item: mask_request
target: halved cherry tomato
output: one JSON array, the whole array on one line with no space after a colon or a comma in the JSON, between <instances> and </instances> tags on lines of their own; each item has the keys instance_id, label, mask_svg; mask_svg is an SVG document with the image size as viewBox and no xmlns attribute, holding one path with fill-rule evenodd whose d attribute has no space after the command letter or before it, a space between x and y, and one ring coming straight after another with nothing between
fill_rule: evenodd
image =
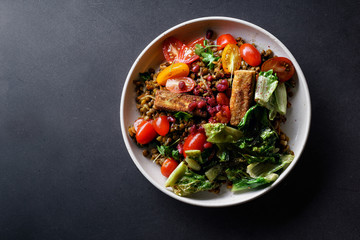
<instances>
[{"instance_id":1,"label":"halved cherry tomato","mask_svg":"<svg viewBox=\"0 0 360 240\"><path fill-rule=\"evenodd\" d=\"M288 58L282 57L274 57L264 62L262 66L261 67L261 71L267 71L271 69L273 69L274 73L276 73L278 77L280 82L284 82L288 80L294 75L295 71L295 69L292 63Z\"/></svg>"},{"instance_id":2,"label":"halved cherry tomato","mask_svg":"<svg viewBox=\"0 0 360 240\"><path fill-rule=\"evenodd\" d=\"M232 35L228 34L222 34L224 35L220 35L217 40L217 45L221 45L218 48L218 50L223 49L226 45L231 44L237 44L236 40L235 39Z\"/></svg>"},{"instance_id":3,"label":"halved cherry tomato","mask_svg":"<svg viewBox=\"0 0 360 240\"><path fill-rule=\"evenodd\" d=\"M199 59L199 56L195 54L195 48L196 44L203 46L203 43L205 39L204 37L192 41L190 44L186 45L183 45L180 51L179 56L179 60L177 61L182 62L187 64L191 63L196 60Z\"/></svg>"},{"instance_id":4,"label":"halved cherry tomato","mask_svg":"<svg viewBox=\"0 0 360 240\"><path fill-rule=\"evenodd\" d=\"M205 134L202 132L197 132L197 133L190 135L187 137L184 143L183 149L185 158L186 156L185 151L190 150L198 150L203 151L204 147L204 143L205 143L207 138Z\"/></svg>"},{"instance_id":5,"label":"halved cherry tomato","mask_svg":"<svg viewBox=\"0 0 360 240\"><path fill-rule=\"evenodd\" d=\"M163 52L164 56L167 61L167 62L172 63L172 62L177 60L181 49L184 44L181 41L174 37L170 37L166 39L163 44Z\"/></svg>"},{"instance_id":6,"label":"halved cherry tomato","mask_svg":"<svg viewBox=\"0 0 360 240\"><path fill-rule=\"evenodd\" d=\"M234 71L239 69L241 65L241 60L239 48L236 44L228 44L223 51L222 56L222 63L225 73L233 73Z\"/></svg>"},{"instance_id":7,"label":"halved cherry tomato","mask_svg":"<svg viewBox=\"0 0 360 240\"><path fill-rule=\"evenodd\" d=\"M216 100L218 104L228 106L229 104L229 99L226 94L221 92L222 93L218 93L216 97Z\"/></svg>"},{"instance_id":8,"label":"halved cherry tomato","mask_svg":"<svg viewBox=\"0 0 360 240\"><path fill-rule=\"evenodd\" d=\"M157 118L152 123L155 130L159 135L164 136L169 132L169 129L170 125L168 119L167 121L167 116L161 116Z\"/></svg>"},{"instance_id":9,"label":"halved cherry tomato","mask_svg":"<svg viewBox=\"0 0 360 240\"><path fill-rule=\"evenodd\" d=\"M219 111L216 115L217 118L219 122L223 123L227 123L229 122L231 117L231 113L229 107L227 106L222 106L221 111Z\"/></svg>"},{"instance_id":10,"label":"halved cherry tomato","mask_svg":"<svg viewBox=\"0 0 360 240\"><path fill-rule=\"evenodd\" d=\"M160 85L164 86L169 78L185 77L189 75L190 70L187 64L183 63L173 63L173 64L167 67L161 71L158 75L156 79L159 85Z\"/></svg>"},{"instance_id":11,"label":"halved cherry tomato","mask_svg":"<svg viewBox=\"0 0 360 240\"><path fill-rule=\"evenodd\" d=\"M146 144L152 141L157 135L157 134L151 122L148 122L146 121L140 125L136 133L136 139L138 143L142 144Z\"/></svg>"},{"instance_id":12,"label":"halved cherry tomato","mask_svg":"<svg viewBox=\"0 0 360 240\"><path fill-rule=\"evenodd\" d=\"M243 60L251 66L257 66L261 64L261 54L252 44L246 43L240 46L240 54Z\"/></svg>"},{"instance_id":13,"label":"halved cherry tomato","mask_svg":"<svg viewBox=\"0 0 360 240\"><path fill-rule=\"evenodd\" d=\"M186 77L180 77L176 78L171 78L166 81L166 89L167 89L172 92L176 93L180 93L192 91L193 90L195 86L195 82L192 78Z\"/></svg>"},{"instance_id":14,"label":"halved cherry tomato","mask_svg":"<svg viewBox=\"0 0 360 240\"><path fill-rule=\"evenodd\" d=\"M136 132L137 132L138 128L145 122L147 122L142 118L140 118L136 120L133 125Z\"/></svg>"},{"instance_id":15,"label":"halved cherry tomato","mask_svg":"<svg viewBox=\"0 0 360 240\"><path fill-rule=\"evenodd\" d=\"M171 158L167 158L169 159L166 159L163 163L161 167L161 172L163 176L167 177L171 176L170 175L175 169L178 165L178 162Z\"/></svg>"}]
</instances>

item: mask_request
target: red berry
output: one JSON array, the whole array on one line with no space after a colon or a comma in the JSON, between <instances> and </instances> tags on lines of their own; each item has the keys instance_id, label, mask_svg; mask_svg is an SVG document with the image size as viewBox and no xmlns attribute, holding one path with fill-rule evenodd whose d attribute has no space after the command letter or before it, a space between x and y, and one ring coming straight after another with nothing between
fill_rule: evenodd
<instances>
[{"instance_id":1,"label":"red berry","mask_svg":"<svg viewBox=\"0 0 360 240\"><path fill-rule=\"evenodd\" d=\"M206 78L207 80L208 81L212 81L213 79L212 75L210 75Z\"/></svg>"},{"instance_id":2,"label":"red berry","mask_svg":"<svg viewBox=\"0 0 360 240\"><path fill-rule=\"evenodd\" d=\"M207 142L204 144L204 148L207 149L211 148L213 145L212 143L208 142Z\"/></svg>"},{"instance_id":3,"label":"red berry","mask_svg":"<svg viewBox=\"0 0 360 240\"><path fill-rule=\"evenodd\" d=\"M198 73L200 69L200 66L199 65L195 63L196 64L193 64L191 71L195 73Z\"/></svg>"},{"instance_id":4,"label":"red berry","mask_svg":"<svg viewBox=\"0 0 360 240\"><path fill-rule=\"evenodd\" d=\"M190 112L194 111L197 106L197 103L195 102L191 102L188 107L189 111L192 111Z\"/></svg>"},{"instance_id":5,"label":"red berry","mask_svg":"<svg viewBox=\"0 0 360 240\"><path fill-rule=\"evenodd\" d=\"M204 108L206 105L206 103L203 99L201 102L200 100L197 104L197 107L200 109Z\"/></svg>"}]
</instances>

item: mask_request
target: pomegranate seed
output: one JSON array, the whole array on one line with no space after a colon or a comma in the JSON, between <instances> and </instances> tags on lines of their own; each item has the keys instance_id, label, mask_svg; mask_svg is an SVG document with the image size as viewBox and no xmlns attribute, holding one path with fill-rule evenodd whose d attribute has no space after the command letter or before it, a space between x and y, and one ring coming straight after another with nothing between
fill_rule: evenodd
<instances>
[{"instance_id":1,"label":"pomegranate seed","mask_svg":"<svg viewBox=\"0 0 360 240\"><path fill-rule=\"evenodd\" d=\"M197 73L199 72L200 68L201 67L197 64L194 64L191 70L192 72Z\"/></svg>"},{"instance_id":2,"label":"pomegranate seed","mask_svg":"<svg viewBox=\"0 0 360 240\"><path fill-rule=\"evenodd\" d=\"M200 125L197 130L197 132L205 133L205 130L202 125Z\"/></svg>"},{"instance_id":3,"label":"pomegranate seed","mask_svg":"<svg viewBox=\"0 0 360 240\"><path fill-rule=\"evenodd\" d=\"M197 103L197 107L200 109L204 108L206 106L206 102L203 100Z\"/></svg>"},{"instance_id":4,"label":"pomegranate seed","mask_svg":"<svg viewBox=\"0 0 360 240\"><path fill-rule=\"evenodd\" d=\"M212 143L208 142L207 142L204 144L204 148L207 149L211 148L213 145Z\"/></svg>"},{"instance_id":5,"label":"pomegranate seed","mask_svg":"<svg viewBox=\"0 0 360 240\"><path fill-rule=\"evenodd\" d=\"M180 81L178 84L179 89L182 90L185 88L185 82L184 81Z\"/></svg>"},{"instance_id":6,"label":"pomegranate seed","mask_svg":"<svg viewBox=\"0 0 360 240\"><path fill-rule=\"evenodd\" d=\"M167 119L169 122L175 122L176 120L174 117L170 116L168 116Z\"/></svg>"},{"instance_id":7,"label":"pomegranate seed","mask_svg":"<svg viewBox=\"0 0 360 240\"><path fill-rule=\"evenodd\" d=\"M182 156L183 152L183 145L180 143L178 143L177 147L176 147L179 152L179 154L181 154Z\"/></svg>"},{"instance_id":8,"label":"pomegranate seed","mask_svg":"<svg viewBox=\"0 0 360 240\"><path fill-rule=\"evenodd\" d=\"M212 106L207 106L207 110L208 112L211 116L215 116L216 113L215 108L210 107Z\"/></svg>"},{"instance_id":9,"label":"pomegranate seed","mask_svg":"<svg viewBox=\"0 0 360 240\"><path fill-rule=\"evenodd\" d=\"M210 30L207 30L206 34L206 38L209 39L211 39L213 36L214 31L213 33L213 31L209 29Z\"/></svg>"},{"instance_id":10,"label":"pomegranate seed","mask_svg":"<svg viewBox=\"0 0 360 240\"><path fill-rule=\"evenodd\" d=\"M213 79L212 75L210 75L206 78L207 80L208 81L212 81Z\"/></svg>"},{"instance_id":11,"label":"pomegranate seed","mask_svg":"<svg viewBox=\"0 0 360 240\"><path fill-rule=\"evenodd\" d=\"M196 125L192 125L190 129L190 134L195 134L197 131Z\"/></svg>"},{"instance_id":12,"label":"pomegranate seed","mask_svg":"<svg viewBox=\"0 0 360 240\"><path fill-rule=\"evenodd\" d=\"M228 87L226 85L219 83L221 84L219 84L216 86L217 90L221 92L225 91Z\"/></svg>"},{"instance_id":13,"label":"pomegranate seed","mask_svg":"<svg viewBox=\"0 0 360 240\"><path fill-rule=\"evenodd\" d=\"M221 81L220 79L220 84L224 84L222 85L228 86L228 81L226 79L222 79Z\"/></svg>"},{"instance_id":14,"label":"pomegranate seed","mask_svg":"<svg viewBox=\"0 0 360 240\"><path fill-rule=\"evenodd\" d=\"M197 103L195 102L191 102L188 107L189 111L192 111L190 112L194 111L197 106Z\"/></svg>"},{"instance_id":15,"label":"pomegranate seed","mask_svg":"<svg viewBox=\"0 0 360 240\"><path fill-rule=\"evenodd\" d=\"M207 103L211 106L215 106L216 105L216 101L215 98L211 98L207 100Z\"/></svg>"}]
</instances>

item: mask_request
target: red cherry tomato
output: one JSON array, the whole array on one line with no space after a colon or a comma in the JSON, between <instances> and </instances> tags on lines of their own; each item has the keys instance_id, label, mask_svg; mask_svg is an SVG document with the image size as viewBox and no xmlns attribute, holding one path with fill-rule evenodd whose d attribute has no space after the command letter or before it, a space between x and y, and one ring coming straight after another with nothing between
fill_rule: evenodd
<instances>
[{"instance_id":1,"label":"red cherry tomato","mask_svg":"<svg viewBox=\"0 0 360 240\"><path fill-rule=\"evenodd\" d=\"M228 106L229 104L229 98L225 95L227 94L220 92L222 93L218 93L216 97L216 99L217 103L221 105L225 105Z\"/></svg>"},{"instance_id":2,"label":"red cherry tomato","mask_svg":"<svg viewBox=\"0 0 360 240\"><path fill-rule=\"evenodd\" d=\"M220 35L217 40L217 45L221 45L218 48L218 50L222 49L228 44L237 44L236 40L235 39L232 35L228 34L222 34L224 35Z\"/></svg>"},{"instance_id":3,"label":"red cherry tomato","mask_svg":"<svg viewBox=\"0 0 360 240\"><path fill-rule=\"evenodd\" d=\"M205 39L204 37L192 41L190 44L186 45L183 45L180 51L179 56L179 62L182 62L188 64L192 63L194 61L199 59L199 56L195 54L195 48L196 44L199 44L203 46L203 43Z\"/></svg>"},{"instance_id":4,"label":"red cherry tomato","mask_svg":"<svg viewBox=\"0 0 360 240\"><path fill-rule=\"evenodd\" d=\"M136 133L136 139L138 143L142 144L146 144L152 141L157 135L157 134L152 124L152 123L145 121L139 127Z\"/></svg>"},{"instance_id":5,"label":"red cherry tomato","mask_svg":"<svg viewBox=\"0 0 360 240\"><path fill-rule=\"evenodd\" d=\"M199 132L188 136L185 141L183 146L184 156L186 157L185 151L190 150L198 150L203 151L204 147L204 143L205 143L207 138L205 134L201 132Z\"/></svg>"},{"instance_id":6,"label":"red cherry tomato","mask_svg":"<svg viewBox=\"0 0 360 240\"><path fill-rule=\"evenodd\" d=\"M246 43L240 46L240 54L243 60L251 66L257 66L261 64L261 54L252 44Z\"/></svg>"},{"instance_id":7,"label":"red cherry tomato","mask_svg":"<svg viewBox=\"0 0 360 240\"><path fill-rule=\"evenodd\" d=\"M188 77L180 77L176 78L168 79L166 82L166 89L168 89L170 91L175 93L179 93L188 92L193 90L195 86L195 81L192 79Z\"/></svg>"},{"instance_id":8,"label":"red cherry tomato","mask_svg":"<svg viewBox=\"0 0 360 240\"><path fill-rule=\"evenodd\" d=\"M284 57L274 57L264 62L262 66L261 67L261 71L267 71L271 69L273 69L274 73L276 73L279 79L279 81L284 82L288 80L293 76L295 72L295 68L290 60Z\"/></svg>"},{"instance_id":9,"label":"red cherry tomato","mask_svg":"<svg viewBox=\"0 0 360 240\"><path fill-rule=\"evenodd\" d=\"M137 132L138 128L145 122L147 122L142 118L137 119L134 123L134 125L133 125L136 132Z\"/></svg>"},{"instance_id":10,"label":"red cherry tomato","mask_svg":"<svg viewBox=\"0 0 360 240\"><path fill-rule=\"evenodd\" d=\"M170 175L175 169L178 165L178 161L177 163L174 159L169 158L167 159L163 162L163 163L161 167L161 171L162 175L166 176L164 177L169 177Z\"/></svg>"},{"instance_id":11,"label":"red cherry tomato","mask_svg":"<svg viewBox=\"0 0 360 240\"><path fill-rule=\"evenodd\" d=\"M174 37L168 37L164 42L162 47L164 56L167 62L172 63L172 62L177 60L179 55L179 53L184 44L181 41Z\"/></svg>"},{"instance_id":12,"label":"red cherry tomato","mask_svg":"<svg viewBox=\"0 0 360 240\"><path fill-rule=\"evenodd\" d=\"M157 118L153 121L153 126L155 130L159 135L164 136L169 132L170 125L168 120L167 117L168 116L161 116Z\"/></svg>"},{"instance_id":13,"label":"red cherry tomato","mask_svg":"<svg viewBox=\"0 0 360 240\"><path fill-rule=\"evenodd\" d=\"M217 118L219 122L223 123L227 123L229 122L231 117L231 113L229 107L227 106L222 106L221 111L219 111L216 115Z\"/></svg>"}]
</instances>

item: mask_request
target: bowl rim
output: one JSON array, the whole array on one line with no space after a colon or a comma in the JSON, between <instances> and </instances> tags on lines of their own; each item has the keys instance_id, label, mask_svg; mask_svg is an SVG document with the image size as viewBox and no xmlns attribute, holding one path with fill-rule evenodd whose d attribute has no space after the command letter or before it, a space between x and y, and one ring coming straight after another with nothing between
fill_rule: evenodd
<instances>
[{"instance_id":1,"label":"bowl rim","mask_svg":"<svg viewBox=\"0 0 360 240\"><path fill-rule=\"evenodd\" d=\"M182 202L197 206L208 207L224 207L242 204L248 202L257 198L272 190L274 188L290 173L300 158L304 149L310 132L311 116L311 101L308 86L304 75L296 59L284 44L272 34L266 30L254 24L247 21L231 17L219 16L209 16L189 20L176 25L163 32L159 35L146 46L138 56L132 65L128 73L124 84L120 101L120 122L123 139L128 152L132 160L138 169L145 177L148 181L158 189L169 196ZM277 181L265 188L257 194L244 200L234 201L223 203L218 203L203 201L186 197L181 197L168 190L163 186L161 186L153 180L151 176L143 169L132 151L129 141L127 141L127 130L124 121L124 111L123 113L126 91L130 82L130 78L135 68L142 57L153 45L170 32L182 27L196 22L209 21L215 20L228 21L242 24L254 29L266 35L279 45L282 49L290 58L296 70L299 81L301 80L304 88L305 98L308 107L307 110L307 117L304 131L306 131L302 146L298 154L290 165L280 176Z\"/></svg>"}]
</instances>

